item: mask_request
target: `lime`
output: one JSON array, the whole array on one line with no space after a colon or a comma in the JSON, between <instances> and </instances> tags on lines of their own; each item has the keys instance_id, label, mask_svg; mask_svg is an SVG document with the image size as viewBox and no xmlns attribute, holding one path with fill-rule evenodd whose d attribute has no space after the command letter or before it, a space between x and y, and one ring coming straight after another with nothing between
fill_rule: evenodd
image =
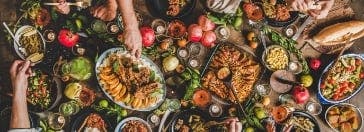
<instances>
[{"instance_id":1,"label":"lime","mask_svg":"<svg viewBox=\"0 0 364 132\"><path fill-rule=\"evenodd\" d=\"M247 127L245 130L245 132L254 132L255 131L254 128L250 127Z\"/></svg>"},{"instance_id":2,"label":"lime","mask_svg":"<svg viewBox=\"0 0 364 132\"><path fill-rule=\"evenodd\" d=\"M82 22L82 20L80 19L76 19L75 22L78 30L81 30L83 25Z\"/></svg>"},{"instance_id":3,"label":"lime","mask_svg":"<svg viewBox=\"0 0 364 132\"><path fill-rule=\"evenodd\" d=\"M304 87L306 87L306 88L311 86L313 82L313 79L311 75L307 74L306 75L302 75L300 79L300 80Z\"/></svg>"},{"instance_id":4,"label":"lime","mask_svg":"<svg viewBox=\"0 0 364 132\"><path fill-rule=\"evenodd\" d=\"M108 101L104 99L99 101L99 106L104 107L102 108L107 108L108 106Z\"/></svg>"},{"instance_id":5,"label":"lime","mask_svg":"<svg viewBox=\"0 0 364 132\"><path fill-rule=\"evenodd\" d=\"M260 108L255 108L254 111L255 111L255 115L258 119L262 119L267 117L265 111L264 112L263 108L262 108L258 107Z\"/></svg>"},{"instance_id":6,"label":"lime","mask_svg":"<svg viewBox=\"0 0 364 132\"><path fill-rule=\"evenodd\" d=\"M242 26L243 18L241 17L236 17L233 23L234 28L236 29L240 29L241 24Z\"/></svg>"},{"instance_id":7,"label":"lime","mask_svg":"<svg viewBox=\"0 0 364 132\"><path fill-rule=\"evenodd\" d=\"M124 109L120 111L120 115L123 117L126 117L128 113L127 114L127 110Z\"/></svg>"}]
</instances>

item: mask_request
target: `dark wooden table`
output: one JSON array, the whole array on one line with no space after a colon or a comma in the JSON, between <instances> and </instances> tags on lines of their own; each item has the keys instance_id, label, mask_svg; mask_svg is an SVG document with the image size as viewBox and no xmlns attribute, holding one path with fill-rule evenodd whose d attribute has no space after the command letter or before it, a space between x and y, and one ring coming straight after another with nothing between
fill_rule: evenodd
<instances>
[{"instance_id":1,"label":"dark wooden table","mask_svg":"<svg viewBox=\"0 0 364 132\"><path fill-rule=\"evenodd\" d=\"M8 71L11 64L14 60L18 58L8 42L6 41L5 37L4 32L0 32L0 39L0 93L3 94L11 88L10 84L10 80ZM0 22L15 22L18 16L16 14L16 5L22 0L0 0ZM364 5L364 0L351 0L348 8L351 8L354 12L354 19L364 20L364 11L362 8ZM145 0L134 0L134 8L144 15L145 19L144 23L150 23L153 18L145 5ZM324 62L324 66L336 56L332 55L323 55L309 47L306 47L302 49L305 56L310 57L321 57ZM203 13L203 7L199 1L194 10L194 12L184 20L188 24L196 22L199 15ZM361 92L347 102L358 106L363 114L364 111L364 93L362 90ZM347 52L364 54L364 38L356 41L355 43ZM245 45L242 33L238 32L233 32L231 37L230 37L229 41L238 44ZM330 131L329 127L325 122L322 114L318 116L315 116L320 125L321 131ZM316 99L317 84L311 87L311 100L315 101ZM272 92L270 96L273 102L271 104L275 103L277 100L279 94ZM10 99L3 96L0 96L0 108L2 108L1 106L8 105L2 102ZM324 106L323 113L325 112L327 106ZM3 26L0 26L0 30L4 30ZM303 46L301 42L298 46L298 47ZM313 75L316 75L316 79L318 74L313 73Z\"/></svg>"}]
</instances>

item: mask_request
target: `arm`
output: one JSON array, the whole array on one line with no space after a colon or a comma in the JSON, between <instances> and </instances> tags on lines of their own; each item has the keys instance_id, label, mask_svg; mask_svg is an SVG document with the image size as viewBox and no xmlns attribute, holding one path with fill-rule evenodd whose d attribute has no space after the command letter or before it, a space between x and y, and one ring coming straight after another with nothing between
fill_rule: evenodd
<instances>
[{"instance_id":1,"label":"arm","mask_svg":"<svg viewBox=\"0 0 364 132\"><path fill-rule=\"evenodd\" d=\"M131 54L138 58L140 57L142 49L142 38L139 29L138 25L139 26L135 12L133 6L133 0L117 0L122 16L124 24L125 30L124 36L125 42L126 47L130 50L131 50Z\"/></svg>"},{"instance_id":2,"label":"arm","mask_svg":"<svg viewBox=\"0 0 364 132\"><path fill-rule=\"evenodd\" d=\"M10 69L10 73L12 82L13 90L12 113L11 114L10 127L11 129L18 128L30 128L30 124L28 112L27 107L26 93L28 85L28 80L27 80L31 73L30 67L30 63L29 61L25 62L21 61L15 61L12 65Z\"/></svg>"}]
</instances>

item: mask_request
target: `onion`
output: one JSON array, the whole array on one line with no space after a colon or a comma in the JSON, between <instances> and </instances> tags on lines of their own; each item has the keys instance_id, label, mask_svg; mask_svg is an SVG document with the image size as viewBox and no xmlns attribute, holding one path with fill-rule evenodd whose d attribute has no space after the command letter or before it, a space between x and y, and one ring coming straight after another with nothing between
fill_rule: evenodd
<instances>
[{"instance_id":1,"label":"onion","mask_svg":"<svg viewBox=\"0 0 364 132\"><path fill-rule=\"evenodd\" d=\"M189 41L194 42L199 42L201 40L203 33L201 26L200 26L196 24L193 24L189 26L188 29L188 37Z\"/></svg>"},{"instance_id":2,"label":"onion","mask_svg":"<svg viewBox=\"0 0 364 132\"><path fill-rule=\"evenodd\" d=\"M215 23L214 23L210 20L208 19L206 15L201 15L198 19L198 23L201 27L203 31L210 31L214 29L215 27Z\"/></svg>"}]
</instances>

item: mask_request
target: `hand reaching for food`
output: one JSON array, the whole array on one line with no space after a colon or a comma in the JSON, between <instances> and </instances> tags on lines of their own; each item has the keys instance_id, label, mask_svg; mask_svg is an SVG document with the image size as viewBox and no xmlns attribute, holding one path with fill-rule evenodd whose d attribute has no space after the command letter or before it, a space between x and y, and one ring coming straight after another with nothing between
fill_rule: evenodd
<instances>
[{"instance_id":1,"label":"hand reaching for food","mask_svg":"<svg viewBox=\"0 0 364 132\"><path fill-rule=\"evenodd\" d=\"M57 0L55 1L61 4L55 6L56 11L57 11L62 14L68 14L70 11L70 7L71 6L67 5L67 1L65 0Z\"/></svg>"},{"instance_id":2,"label":"hand reaching for food","mask_svg":"<svg viewBox=\"0 0 364 132\"><path fill-rule=\"evenodd\" d=\"M242 130L242 126L241 122L239 122L238 118L229 118L225 120L225 122L228 126L229 132L241 132Z\"/></svg>"},{"instance_id":3,"label":"hand reaching for food","mask_svg":"<svg viewBox=\"0 0 364 132\"><path fill-rule=\"evenodd\" d=\"M327 16L329 11L332 7L334 3L334 0L328 0L316 1L316 2L312 0L288 0L286 1L289 6L290 6L291 10L303 12L308 14L313 17L317 19L321 19L326 17Z\"/></svg>"},{"instance_id":4,"label":"hand reaching for food","mask_svg":"<svg viewBox=\"0 0 364 132\"><path fill-rule=\"evenodd\" d=\"M18 92L24 93L25 94L28 87L28 79L31 75L30 61L23 61L17 60L15 61L14 61L10 69L10 75L12 83L13 89L14 94Z\"/></svg>"},{"instance_id":5,"label":"hand reaching for food","mask_svg":"<svg viewBox=\"0 0 364 132\"><path fill-rule=\"evenodd\" d=\"M104 21L110 21L114 19L115 19L117 12L117 4L116 0L108 0L107 3L104 4L96 7L93 7L91 10L91 14L95 17L100 19Z\"/></svg>"},{"instance_id":6,"label":"hand reaching for food","mask_svg":"<svg viewBox=\"0 0 364 132\"><path fill-rule=\"evenodd\" d=\"M320 5L321 8L319 9L313 9L308 11L309 15L317 19L321 19L325 18L328 14L328 13L332 7L334 3L334 0L322 0L324 1L320 1L316 4Z\"/></svg>"},{"instance_id":7,"label":"hand reaching for food","mask_svg":"<svg viewBox=\"0 0 364 132\"><path fill-rule=\"evenodd\" d=\"M137 58L140 58L142 49L142 38L140 32L138 28L128 28L130 29L126 29L123 36L125 41L125 45L127 48L131 53L131 55Z\"/></svg>"}]
</instances>

